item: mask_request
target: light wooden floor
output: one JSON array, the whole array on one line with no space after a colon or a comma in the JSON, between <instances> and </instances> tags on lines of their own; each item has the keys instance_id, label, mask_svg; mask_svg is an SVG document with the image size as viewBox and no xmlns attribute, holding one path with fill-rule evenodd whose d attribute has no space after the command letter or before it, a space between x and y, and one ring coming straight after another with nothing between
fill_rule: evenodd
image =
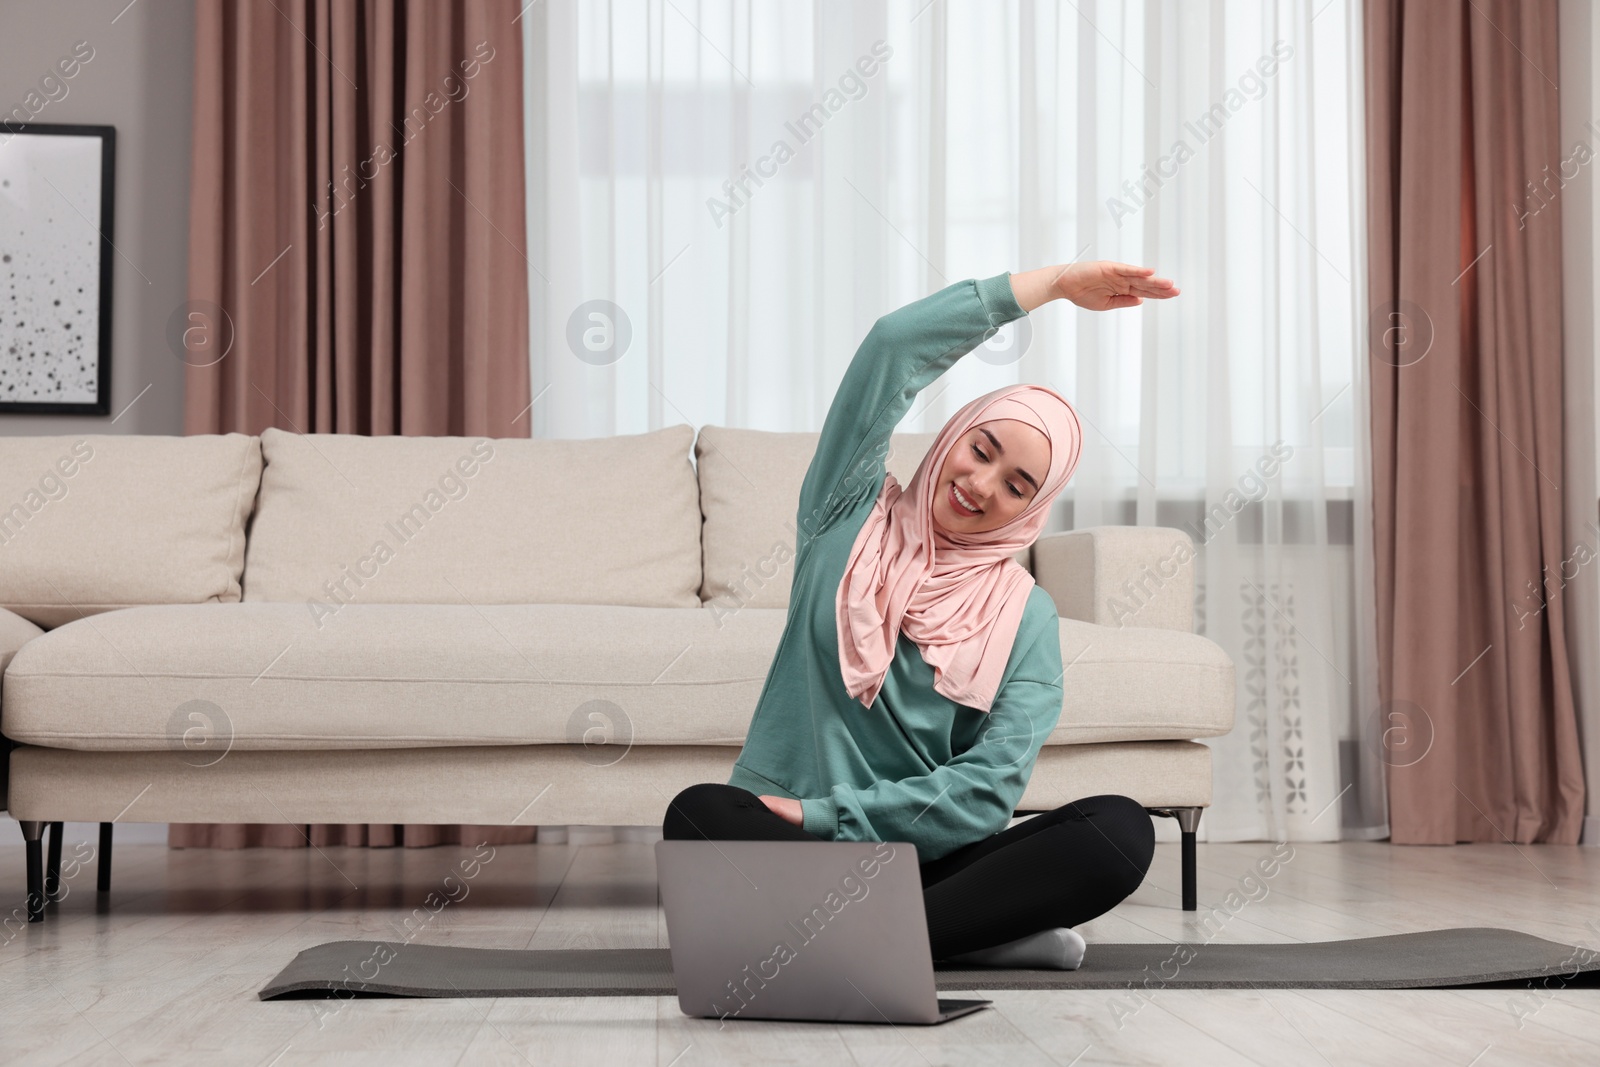
<instances>
[{"instance_id":1,"label":"light wooden floor","mask_svg":"<svg viewBox=\"0 0 1600 1067\"><path fill-rule=\"evenodd\" d=\"M70 878L67 898L43 925L7 924L0 934L0 1062L11 1064L494 1064L697 1065L762 1063L879 1065L964 1064L1407 1064L1455 1067L1600 1063L1600 991L1155 991L1141 1001L1124 991L984 991L996 1008L932 1028L698 1020L681 1015L674 998L627 997L259 1002L254 994L299 950L328 940L408 936L398 924L470 856L473 849L172 851L150 843L118 845L109 910L97 910L92 861ZM1270 880L1242 882L1274 848L1270 843L1200 844L1200 913L1177 909L1177 847L1163 843L1142 889L1111 913L1081 928L1093 956L1096 941L1313 941L1456 926L1501 925L1572 944L1600 947L1600 849L1550 846L1393 847L1382 843L1301 844ZM466 884L467 895L414 927L413 942L536 948L666 946L650 842L503 846ZM0 844L0 891L22 899L23 847ZM1240 894L1203 928L1207 908L1225 905L1232 889Z\"/></svg>"}]
</instances>

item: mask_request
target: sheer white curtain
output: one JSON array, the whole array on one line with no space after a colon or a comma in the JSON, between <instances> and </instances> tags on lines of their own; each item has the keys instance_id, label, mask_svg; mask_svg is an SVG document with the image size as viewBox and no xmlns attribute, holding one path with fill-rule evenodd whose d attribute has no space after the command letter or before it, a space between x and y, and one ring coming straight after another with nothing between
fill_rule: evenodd
<instances>
[{"instance_id":1,"label":"sheer white curtain","mask_svg":"<svg viewBox=\"0 0 1600 1067\"><path fill-rule=\"evenodd\" d=\"M1185 527L1199 549L1200 631L1223 646L1238 665L1237 727L1209 743L1215 751L1214 803L1201 822L1201 838L1324 840L1387 834L1372 647L1366 404L1360 33L1358 0L1214 3L902 1L754 4L746 0L544 0L524 11L533 404L528 413L534 436L581 437L642 432L677 423L816 431L854 349L877 316L957 280L1087 258L1150 264L1184 290L1178 299L1100 315L1055 302L1009 328L928 389L900 429L933 432L969 398L1012 381L1046 382L1073 400L1089 429L1081 465L1053 515L1051 530L1120 523ZM1158 819L1158 835L1176 840L1176 824Z\"/></svg>"}]
</instances>

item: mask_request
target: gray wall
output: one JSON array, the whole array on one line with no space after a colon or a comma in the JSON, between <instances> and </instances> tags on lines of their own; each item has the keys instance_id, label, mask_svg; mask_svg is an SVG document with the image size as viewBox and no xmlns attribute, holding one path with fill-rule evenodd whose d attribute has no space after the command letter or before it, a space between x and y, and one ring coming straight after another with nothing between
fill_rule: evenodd
<instances>
[{"instance_id":1,"label":"gray wall","mask_svg":"<svg viewBox=\"0 0 1600 1067\"><path fill-rule=\"evenodd\" d=\"M93 57L34 116L35 122L113 125L117 132L113 272L111 413L105 416L0 415L0 435L46 435L80 433L182 434L183 428L183 365L166 343L166 319L186 299L188 213L193 56L193 0L100 0L0 0L0 113L21 105L79 40L93 48ZM120 824L116 839L123 843L166 843L166 824ZM97 842L97 827L69 822L64 828L66 842ZM0 814L0 843L21 840L13 818Z\"/></svg>"},{"instance_id":2,"label":"gray wall","mask_svg":"<svg viewBox=\"0 0 1600 1067\"><path fill-rule=\"evenodd\" d=\"M0 0L0 112L9 112L39 90L39 81L82 40L94 49L92 58L34 116L33 122L113 125L117 132L114 219L111 403L107 416L0 415L0 435L45 435L79 433L181 434L183 430L183 364L170 349L166 339L167 319L186 298L194 0L96 0Z\"/></svg>"}]
</instances>

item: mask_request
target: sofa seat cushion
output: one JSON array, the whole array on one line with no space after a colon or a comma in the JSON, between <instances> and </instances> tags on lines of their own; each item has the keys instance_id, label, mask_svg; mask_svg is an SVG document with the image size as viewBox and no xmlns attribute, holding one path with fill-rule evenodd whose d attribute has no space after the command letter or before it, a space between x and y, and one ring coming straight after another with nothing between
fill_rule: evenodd
<instances>
[{"instance_id":1,"label":"sofa seat cushion","mask_svg":"<svg viewBox=\"0 0 1600 1067\"><path fill-rule=\"evenodd\" d=\"M741 612L718 621L702 608L671 609L581 604L349 604L318 628L304 603L243 603L231 605L137 607L67 624L23 646L6 673L0 731L20 743L90 750L306 749L562 743L741 744L783 627L784 612Z\"/></svg>"},{"instance_id":2,"label":"sofa seat cushion","mask_svg":"<svg viewBox=\"0 0 1600 1067\"><path fill-rule=\"evenodd\" d=\"M735 613L583 604L445 605L350 604L318 628L305 604L245 603L222 605L162 605L125 609L67 624L23 644L5 673L0 731L18 742L49 747L115 751L170 750L193 764L223 757L229 750L340 749L563 743L594 745L742 744L786 618L783 610L750 608ZM1233 666L1219 646L1198 635L1144 628L1116 629L1062 619L1065 710L1047 744L1193 738L1224 734L1232 725ZM599 763L622 757L618 755L585 751Z\"/></svg>"},{"instance_id":3,"label":"sofa seat cushion","mask_svg":"<svg viewBox=\"0 0 1600 1067\"><path fill-rule=\"evenodd\" d=\"M265 467L244 561L243 600L307 603L327 618L353 603L553 604L578 603L671 608L700 607L701 565L699 495L690 455L694 428L680 424L641 434L584 439L540 439L296 434L268 427L260 437Z\"/></svg>"},{"instance_id":4,"label":"sofa seat cushion","mask_svg":"<svg viewBox=\"0 0 1600 1067\"><path fill-rule=\"evenodd\" d=\"M0 437L0 605L46 629L89 615L137 605L239 602L246 549L246 525L256 498L262 467L260 440L253 435L234 434L174 436L119 434Z\"/></svg>"}]
</instances>

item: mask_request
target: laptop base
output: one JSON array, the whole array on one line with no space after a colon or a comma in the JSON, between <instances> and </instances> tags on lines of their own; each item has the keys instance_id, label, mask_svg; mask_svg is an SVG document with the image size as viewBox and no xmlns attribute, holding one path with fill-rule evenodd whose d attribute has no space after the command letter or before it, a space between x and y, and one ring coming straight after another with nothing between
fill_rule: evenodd
<instances>
[{"instance_id":1,"label":"laptop base","mask_svg":"<svg viewBox=\"0 0 1600 1067\"><path fill-rule=\"evenodd\" d=\"M938 998L937 1004L940 1017L933 1024L941 1023L973 1012L993 1004L993 1000L981 999Z\"/></svg>"},{"instance_id":2,"label":"laptop base","mask_svg":"<svg viewBox=\"0 0 1600 1067\"><path fill-rule=\"evenodd\" d=\"M753 1012L741 1012L737 1017L730 1015L728 1020L757 1021L809 1022L833 1025L882 1025L887 1022L897 1026L924 1026L937 1025L970 1014L993 1004L992 1000L982 999L938 998L938 1017L930 1020L885 1019L881 1017L874 1019L839 1019L797 1018L790 1016L765 1015ZM719 1015L685 1010L684 1014L699 1018L718 1019Z\"/></svg>"}]
</instances>

